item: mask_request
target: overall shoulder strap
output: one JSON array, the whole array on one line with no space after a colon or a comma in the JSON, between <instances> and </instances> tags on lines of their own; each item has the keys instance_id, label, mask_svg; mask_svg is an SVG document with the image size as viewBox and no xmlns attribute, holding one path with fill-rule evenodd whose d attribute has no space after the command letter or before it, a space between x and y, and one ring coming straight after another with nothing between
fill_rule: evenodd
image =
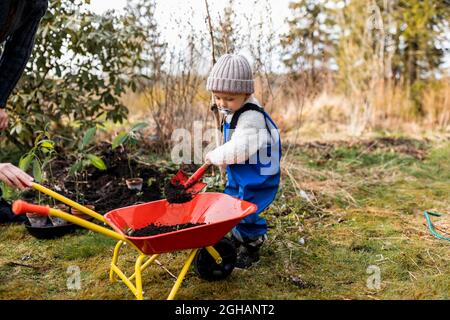
<instances>
[{"instance_id":1,"label":"overall shoulder strap","mask_svg":"<svg viewBox=\"0 0 450 320\"><path fill-rule=\"evenodd\" d=\"M241 114L247 111L249 111L251 110L260 112L264 114L264 113L263 109L255 104L251 103L246 103L245 105L233 114L230 124L230 128L231 130L235 129L239 118Z\"/></svg>"}]
</instances>

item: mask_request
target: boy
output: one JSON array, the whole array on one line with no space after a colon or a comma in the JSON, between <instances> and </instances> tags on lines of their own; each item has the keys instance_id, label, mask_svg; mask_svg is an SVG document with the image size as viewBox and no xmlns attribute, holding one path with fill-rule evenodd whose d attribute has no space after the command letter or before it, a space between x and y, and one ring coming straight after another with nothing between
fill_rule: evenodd
<instances>
[{"instance_id":1,"label":"boy","mask_svg":"<svg viewBox=\"0 0 450 320\"><path fill-rule=\"evenodd\" d=\"M224 116L223 130L225 143L221 146L208 153L205 157L205 162L220 166L226 165L228 180L224 193L256 204L258 208L255 213L243 219L232 231L232 240L236 244L238 256L236 266L240 268L248 268L259 259L259 249L266 239L267 227L265 219L260 217L260 213L273 201L277 192L280 180L280 172L281 144L278 130L274 122L253 96L254 88L254 82L250 65L246 58L240 55L227 54L220 57L214 66L207 81L207 90L213 92L215 102L219 110Z\"/></svg>"}]
</instances>

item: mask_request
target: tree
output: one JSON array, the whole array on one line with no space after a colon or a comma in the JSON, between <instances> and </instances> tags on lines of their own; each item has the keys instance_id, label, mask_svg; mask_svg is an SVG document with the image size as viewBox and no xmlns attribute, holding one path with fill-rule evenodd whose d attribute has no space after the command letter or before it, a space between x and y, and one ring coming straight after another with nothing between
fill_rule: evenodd
<instances>
[{"instance_id":1,"label":"tree","mask_svg":"<svg viewBox=\"0 0 450 320\"><path fill-rule=\"evenodd\" d=\"M397 76L401 73L409 86L413 86L416 81L434 77L435 73L442 63L445 55L444 39L442 39L443 34L448 30L448 23L450 16L449 4L448 1L438 0L397 0L394 5L394 13L397 24L397 45L394 64L393 68L396 70Z\"/></svg>"},{"instance_id":2,"label":"tree","mask_svg":"<svg viewBox=\"0 0 450 320\"><path fill-rule=\"evenodd\" d=\"M223 15L219 15L219 21L220 29L216 33L216 38L215 42L217 51L219 56L228 53L236 53L236 50L240 50L240 44L238 36L235 29L240 27L237 24L235 11L234 10L234 0L228 0L227 6L224 8Z\"/></svg>"},{"instance_id":3,"label":"tree","mask_svg":"<svg viewBox=\"0 0 450 320\"><path fill-rule=\"evenodd\" d=\"M379 0L375 4L379 9L383 20L384 52L384 62L386 80L403 84L413 106L413 113L423 115L424 111L422 99L425 89L430 81L435 79L446 53L445 44L445 35L448 29L448 22L450 13L448 0L395 0L391 1Z\"/></svg>"},{"instance_id":4,"label":"tree","mask_svg":"<svg viewBox=\"0 0 450 320\"><path fill-rule=\"evenodd\" d=\"M20 82L8 106L13 123L9 135L10 140L22 149L28 150L37 135L37 131L50 124L47 128L50 134L67 146L76 148L74 141L77 141L86 129L106 120L120 122L127 117L128 110L120 101L120 97L126 90L135 88L135 67L140 62L143 42L143 31L134 16L129 15L120 17L110 12L100 16L86 10L84 1L79 0L71 1L54 0L40 25L32 57Z\"/></svg>"},{"instance_id":5,"label":"tree","mask_svg":"<svg viewBox=\"0 0 450 320\"><path fill-rule=\"evenodd\" d=\"M136 6L140 10L134 10L134 14L145 31L145 41L139 72L141 79L139 89L144 96L148 104L148 109L155 126L158 150L164 152L170 149L172 141L171 137L174 130L185 126L193 122L196 114L202 111L195 108L194 101L197 97L198 91L204 77L198 73L196 68L200 63L201 55L205 50L197 36L194 27L188 19L182 21L176 20L171 22L185 27L179 35L179 46L168 49L167 41L162 39L158 24L154 19L155 1L135 0Z\"/></svg>"},{"instance_id":6,"label":"tree","mask_svg":"<svg viewBox=\"0 0 450 320\"><path fill-rule=\"evenodd\" d=\"M139 27L142 32L142 36L145 41L143 42L141 50L142 56L136 72L138 72L141 79L145 79L152 84L157 83L163 71L163 66L166 60L168 43L162 40L158 24L154 17L155 15L156 5L154 0L149 1L145 0L133 0L128 2L128 6L126 9L127 16L133 17L137 20L135 22Z\"/></svg>"},{"instance_id":7,"label":"tree","mask_svg":"<svg viewBox=\"0 0 450 320\"><path fill-rule=\"evenodd\" d=\"M332 27L336 24L333 19L333 10L330 5L332 1L326 0L299 0L289 4L290 9L292 10L293 18L288 20L290 30L282 39L282 45L286 50L284 60L285 65L293 72L297 73L304 70L306 71L313 85L318 82L320 70L329 68L336 40L335 33Z\"/></svg>"}]
</instances>

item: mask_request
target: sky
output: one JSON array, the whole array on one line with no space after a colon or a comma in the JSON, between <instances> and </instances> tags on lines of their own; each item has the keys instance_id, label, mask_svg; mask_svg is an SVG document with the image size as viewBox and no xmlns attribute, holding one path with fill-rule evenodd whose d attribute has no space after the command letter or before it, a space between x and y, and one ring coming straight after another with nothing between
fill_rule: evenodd
<instances>
[{"instance_id":1,"label":"sky","mask_svg":"<svg viewBox=\"0 0 450 320\"><path fill-rule=\"evenodd\" d=\"M190 12L190 7L193 7L195 13L191 20L196 25L204 28L206 12L204 0L193 0L189 1L183 0L156 0L157 9L156 14L158 21L161 25L169 25L173 18L185 18L186 13ZM272 19L276 29L286 29L284 22L285 18L290 15L290 11L288 5L291 0L271 0L272 12ZM110 9L121 11L128 1L125 0L91 0L90 8L98 14ZM235 0L236 14L247 13L253 13L256 15L267 15L262 6L254 6L252 0ZM223 10L229 1L223 0L208 0L210 12L213 15Z\"/></svg>"},{"instance_id":2,"label":"sky","mask_svg":"<svg viewBox=\"0 0 450 320\"><path fill-rule=\"evenodd\" d=\"M189 1L183 0L156 0L156 9L155 16L157 21L161 28L160 30L163 38L168 43L169 47L176 46L179 42L178 35L186 30L186 24L179 24L173 22L175 21L189 21L198 30L206 30L207 28L205 21L206 13L205 4L205 0L193 0ZM276 33L281 34L285 33L289 30L285 21L291 14L288 5L293 0L269 0L272 12L271 17L274 29ZM238 18L242 17L246 14L252 14L257 18L261 16L265 17L267 13L263 5L254 5L254 2L263 3L265 1L241 0L235 0L235 12ZM101 13L111 9L122 13L127 1L125 0L91 0L90 8L97 13ZM208 0L211 15L217 17L218 12L223 12L224 7L228 4L228 0ZM444 68L450 68L450 53L445 58ZM273 61L275 69L282 69L281 61ZM241 52L251 60L251 57L246 54L245 49ZM185 19L187 15L191 18L189 20ZM446 43L446 47L450 47L450 43Z\"/></svg>"},{"instance_id":3,"label":"sky","mask_svg":"<svg viewBox=\"0 0 450 320\"><path fill-rule=\"evenodd\" d=\"M169 47L178 45L179 41L178 35L186 30L188 21L198 30L207 31L207 26L205 21L206 13L205 0L193 0L189 1L183 0L156 0L156 8L155 17L160 27L162 38L168 43ZM291 0L269 0L272 12L271 16L273 28L278 35L287 32L288 28L285 22L286 18L290 16L290 10L287 6ZM244 20L243 16L252 14L255 19L262 17L266 17L267 13L264 7L264 1L257 1L258 5L254 6L254 1L250 0L234 0L235 13L238 19ZM122 13L127 1L125 0L91 0L90 9L98 14L112 9ZM221 14L228 3L228 0L208 0L209 8L210 12L213 17L217 17L220 12ZM278 69L281 68L281 61L274 61L274 68ZM246 51L245 47L241 52L251 60L250 56ZM173 21L185 21L185 24L178 24ZM191 18L189 20L185 19L187 15Z\"/></svg>"}]
</instances>

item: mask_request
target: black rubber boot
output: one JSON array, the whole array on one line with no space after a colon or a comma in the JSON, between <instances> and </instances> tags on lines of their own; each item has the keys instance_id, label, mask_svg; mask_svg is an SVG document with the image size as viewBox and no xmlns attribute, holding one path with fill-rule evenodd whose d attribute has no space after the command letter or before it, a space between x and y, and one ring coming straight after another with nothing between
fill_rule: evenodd
<instances>
[{"instance_id":1,"label":"black rubber boot","mask_svg":"<svg viewBox=\"0 0 450 320\"><path fill-rule=\"evenodd\" d=\"M258 262L260 258L259 251L259 247L252 247L244 245L241 245L238 250L237 253L236 268L247 269L251 267L257 262Z\"/></svg>"},{"instance_id":2,"label":"black rubber boot","mask_svg":"<svg viewBox=\"0 0 450 320\"><path fill-rule=\"evenodd\" d=\"M232 241L236 248L237 254L236 268L240 268L245 269L249 268L257 262L258 262L260 257L259 250L262 245L267 238L267 235L259 236L255 238L243 238L234 230L233 230L230 237Z\"/></svg>"}]
</instances>

